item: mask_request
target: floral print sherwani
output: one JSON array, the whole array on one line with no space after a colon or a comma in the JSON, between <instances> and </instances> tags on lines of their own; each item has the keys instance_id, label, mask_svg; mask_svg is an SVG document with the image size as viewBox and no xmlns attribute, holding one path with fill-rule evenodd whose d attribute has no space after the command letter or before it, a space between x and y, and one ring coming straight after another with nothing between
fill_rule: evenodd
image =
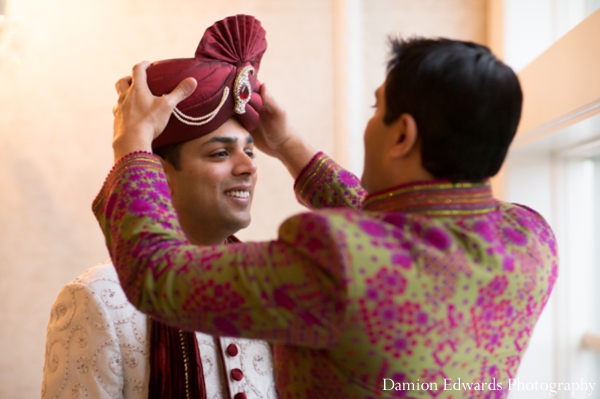
<instances>
[{"instance_id":1,"label":"floral print sherwani","mask_svg":"<svg viewBox=\"0 0 600 399\"><path fill-rule=\"evenodd\" d=\"M538 318L549 296L557 276L556 240L544 219L530 208L493 200L489 183L453 183L442 181L407 184L367 197L357 178L319 152L297 178L295 188L299 201L311 208L325 208L291 217L281 225L277 241L206 247L190 245L178 224L160 162L154 155L136 152L125 157L112 170L92 207L105 235L107 245L128 299L141 310L177 327L219 335L266 339L274 344L276 386L280 398L377 398L381 397L502 398L508 396L508 380L514 377Z\"/></svg>"}]
</instances>

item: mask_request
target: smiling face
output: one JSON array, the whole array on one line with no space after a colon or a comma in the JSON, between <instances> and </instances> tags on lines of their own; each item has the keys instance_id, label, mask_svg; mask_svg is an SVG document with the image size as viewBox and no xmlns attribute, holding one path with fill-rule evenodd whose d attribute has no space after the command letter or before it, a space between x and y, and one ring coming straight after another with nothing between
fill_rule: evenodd
<instances>
[{"instance_id":1,"label":"smiling face","mask_svg":"<svg viewBox=\"0 0 600 399\"><path fill-rule=\"evenodd\" d=\"M252 136L234 119L230 119L212 133L184 143L180 149L180 171L167 162L163 162L172 196L173 204L178 213L182 228L192 243L203 245L220 244L229 236L248 226L251 220L250 211L255 184L257 179L256 167L253 157L254 146Z\"/></svg>"}]
</instances>

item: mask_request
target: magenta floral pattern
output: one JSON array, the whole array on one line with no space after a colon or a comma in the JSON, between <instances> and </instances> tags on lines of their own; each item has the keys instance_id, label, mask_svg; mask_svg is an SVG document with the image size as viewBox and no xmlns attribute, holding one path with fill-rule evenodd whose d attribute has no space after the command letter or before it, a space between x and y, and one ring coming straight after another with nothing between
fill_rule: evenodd
<instances>
[{"instance_id":1,"label":"magenta floral pattern","mask_svg":"<svg viewBox=\"0 0 600 399\"><path fill-rule=\"evenodd\" d=\"M452 183L440 181L417 183L367 196L357 178L319 152L297 178L295 189L300 202L311 208L326 208L292 217L281 225L277 241L206 247L191 246L180 229L159 161L150 154L130 154L113 168L92 208L103 230L111 256L130 301L141 310L171 325L213 334L267 339L274 344L275 377L279 398L380 398L384 397L475 398L506 398L508 379L514 377L536 323L557 279L557 253L554 235L542 217L529 208L492 199L489 183ZM496 383L506 387L502 390L444 390L445 381L456 382L459 378L464 382ZM423 389L384 389L384 378L399 386L427 382Z\"/></svg>"}]
</instances>

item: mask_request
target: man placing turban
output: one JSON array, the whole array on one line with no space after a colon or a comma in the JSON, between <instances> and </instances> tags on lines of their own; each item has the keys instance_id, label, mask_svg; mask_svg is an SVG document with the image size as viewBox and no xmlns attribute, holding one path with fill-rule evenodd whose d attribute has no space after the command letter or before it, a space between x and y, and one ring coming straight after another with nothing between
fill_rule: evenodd
<instances>
[{"instance_id":1,"label":"man placing turban","mask_svg":"<svg viewBox=\"0 0 600 399\"><path fill-rule=\"evenodd\" d=\"M154 317L149 319L128 302L120 286L114 266L108 261L86 271L62 289L54 304L48 328L42 398L69 397L158 399L181 398L200 399L205 398L252 399L275 397L270 346L264 341L221 336L215 337L188 329L171 327ZM259 21L250 16L238 15L217 22L205 32L193 58L154 62L147 70L149 89L157 96L167 94L185 77L192 76L201 83L185 102L180 103L161 136L151 144L167 180L153 187L172 198L176 213L167 215L155 209L165 227L178 225L187 242L199 245L233 244L239 241L232 235L250 223L250 210L257 174L253 156L254 142L248 131L258 126L261 101L256 78L263 53L266 49L265 32ZM227 307L227 301L236 300L218 285L208 284L196 293L204 306ZM140 198L130 209L140 209L153 205Z\"/></svg>"},{"instance_id":2,"label":"man placing turban","mask_svg":"<svg viewBox=\"0 0 600 399\"><path fill-rule=\"evenodd\" d=\"M274 344L276 385L281 398L365 399L379 397L506 398L509 378L514 378L535 324L548 299L557 276L556 242L549 226L539 214L529 208L493 199L489 180L501 166L520 119L522 99L520 85L513 71L480 45L444 39L392 41L392 55L386 79L376 93L376 110L365 130L365 165L361 181L306 143L287 123L286 116L262 86L261 129L253 133L261 148L282 160L296 178L295 191L300 201L311 208L328 208L293 216L280 226L278 240L210 247L189 245L175 223L165 227L163 219L175 220L170 198L155 187L165 181L158 160L150 152L150 141L162 131L175 106L192 92L197 82L185 78L168 97L154 98L146 87L146 64L135 66L132 84L121 84L113 148L117 162L92 206L125 290L136 307L171 325L215 334L267 339ZM220 285L225 294L239 299L221 307L205 303L199 293L206 284Z\"/></svg>"}]
</instances>

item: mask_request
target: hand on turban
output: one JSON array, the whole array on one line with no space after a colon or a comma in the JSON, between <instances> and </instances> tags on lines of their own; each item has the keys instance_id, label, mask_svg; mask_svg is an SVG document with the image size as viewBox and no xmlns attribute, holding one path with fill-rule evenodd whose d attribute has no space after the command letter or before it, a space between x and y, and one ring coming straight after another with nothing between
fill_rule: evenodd
<instances>
[{"instance_id":1,"label":"hand on turban","mask_svg":"<svg viewBox=\"0 0 600 399\"><path fill-rule=\"evenodd\" d=\"M255 130L259 122L259 113L262 106L262 100L258 92L260 87L257 77L261 59L266 49L265 31L254 17L245 15L236 15L217 22L206 30L197 48L194 58L166 60L153 63L147 70L147 81L151 91L156 97L171 92L184 78L193 77L199 84L192 95L177 105L163 133L154 140L153 148L188 141L212 132L230 118L236 116L244 127L249 131Z\"/></svg>"}]
</instances>

